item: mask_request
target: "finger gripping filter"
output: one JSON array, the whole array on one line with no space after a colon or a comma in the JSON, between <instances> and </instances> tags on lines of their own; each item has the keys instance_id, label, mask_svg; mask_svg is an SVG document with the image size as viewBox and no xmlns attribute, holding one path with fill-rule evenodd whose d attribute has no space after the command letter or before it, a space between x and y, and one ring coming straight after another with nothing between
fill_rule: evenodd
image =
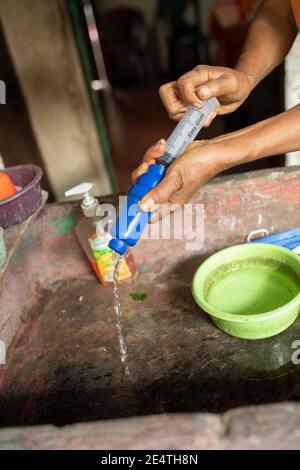
<instances>
[{"instance_id":1,"label":"finger gripping filter","mask_svg":"<svg viewBox=\"0 0 300 470\"><path fill-rule=\"evenodd\" d=\"M201 129L214 109L220 106L217 98L210 98L204 104L202 108L198 108L190 106L185 114L167 140L165 152L162 157L158 158L155 164L149 166L148 171L139 177L135 183L129 189L126 200L115 223L112 228L111 233L112 238L109 244L110 248L122 255L126 252L127 248L136 244L153 213L147 213L142 211L139 206L139 202L148 192L156 187L161 182L165 175L167 169L172 163L177 158L182 154L188 145L194 140Z\"/></svg>"},{"instance_id":2,"label":"finger gripping filter","mask_svg":"<svg viewBox=\"0 0 300 470\"><path fill-rule=\"evenodd\" d=\"M112 238L109 244L110 248L122 255L126 252L128 246L134 246L137 242L141 235L152 214L151 212L148 213L141 210L139 206L139 201L162 180L166 171L166 167L162 165L154 164L149 167L147 172L140 176L135 184L131 186L127 194L127 199L122 209L120 214L111 230L111 234Z\"/></svg>"}]
</instances>

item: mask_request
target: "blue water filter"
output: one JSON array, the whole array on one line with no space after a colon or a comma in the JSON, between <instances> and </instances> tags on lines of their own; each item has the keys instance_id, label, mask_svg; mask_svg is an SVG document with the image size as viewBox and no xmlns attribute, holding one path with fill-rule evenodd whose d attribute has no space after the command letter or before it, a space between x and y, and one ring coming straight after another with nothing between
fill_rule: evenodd
<instances>
[{"instance_id":1,"label":"blue water filter","mask_svg":"<svg viewBox=\"0 0 300 470\"><path fill-rule=\"evenodd\" d=\"M157 186L162 180L168 168L176 158L178 158L184 151L189 143L193 141L211 113L216 108L220 106L217 98L211 98L206 100L202 108L198 108L190 106L183 117L177 125L167 141L164 155L156 160L156 163L149 166L147 172L140 176L134 184L130 188L127 194L127 199L120 212L119 216L116 221L111 230L112 239L110 240L109 247L118 253L124 255L128 247L136 244L153 213L148 213L141 210L139 204L140 200L151 190Z\"/></svg>"},{"instance_id":2,"label":"blue water filter","mask_svg":"<svg viewBox=\"0 0 300 470\"><path fill-rule=\"evenodd\" d=\"M164 176L166 171L166 166L159 164L152 164L149 168L147 172L140 176L136 182L131 186L127 194L127 199L120 212L120 214L111 230L112 239L110 240L109 247L118 253L124 255L128 247L136 244L153 213L149 212L145 212L140 209L139 202L150 190L157 186Z\"/></svg>"}]
</instances>

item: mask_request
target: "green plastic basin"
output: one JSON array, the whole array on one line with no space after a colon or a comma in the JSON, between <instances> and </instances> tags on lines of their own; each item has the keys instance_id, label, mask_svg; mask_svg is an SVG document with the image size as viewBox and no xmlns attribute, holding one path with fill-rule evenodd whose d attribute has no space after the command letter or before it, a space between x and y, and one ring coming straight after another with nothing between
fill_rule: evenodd
<instances>
[{"instance_id":1,"label":"green plastic basin","mask_svg":"<svg viewBox=\"0 0 300 470\"><path fill-rule=\"evenodd\" d=\"M230 335L245 339L260 339L273 336L285 330L294 322L298 315L300 307L300 257L287 249L275 245L250 243L236 246L225 249L213 255L200 265L194 276L192 287L193 296L198 305L211 316L214 323L222 330Z\"/></svg>"}]
</instances>

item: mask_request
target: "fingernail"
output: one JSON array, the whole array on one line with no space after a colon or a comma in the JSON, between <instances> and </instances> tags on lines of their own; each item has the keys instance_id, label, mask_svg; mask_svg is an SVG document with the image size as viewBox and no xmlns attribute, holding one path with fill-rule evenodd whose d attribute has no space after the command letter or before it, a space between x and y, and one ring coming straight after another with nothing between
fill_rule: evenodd
<instances>
[{"instance_id":1,"label":"fingernail","mask_svg":"<svg viewBox=\"0 0 300 470\"><path fill-rule=\"evenodd\" d=\"M195 102L191 104L193 105L192 106L199 108L202 108L203 104L202 102Z\"/></svg>"},{"instance_id":2,"label":"fingernail","mask_svg":"<svg viewBox=\"0 0 300 470\"><path fill-rule=\"evenodd\" d=\"M164 139L160 139L154 146L153 148L156 149L161 148L164 143Z\"/></svg>"},{"instance_id":3,"label":"fingernail","mask_svg":"<svg viewBox=\"0 0 300 470\"><path fill-rule=\"evenodd\" d=\"M143 163L139 165L134 172L134 174L138 174L145 169L146 169L146 163Z\"/></svg>"},{"instance_id":4,"label":"fingernail","mask_svg":"<svg viewBox=\"0 0 300 470\"><path fill-rule=\"evenodd\" d=\"M145 212L149 212L153 209L155 205L155 200L154 202L153 198L149 198L144 202L140 204L140 206L141 210Z\"/></svg>"},{"instance_id":5,"label":"fingernail","mask_svg":"<svg viewBox=\"0 0 300 470\"><path fill-rule=\"evenodd\" d=\"M209 88L205 87L201 88L200 87L200 92L202 96L207 97L210 93Z\"/></svg>"}]
</instances>

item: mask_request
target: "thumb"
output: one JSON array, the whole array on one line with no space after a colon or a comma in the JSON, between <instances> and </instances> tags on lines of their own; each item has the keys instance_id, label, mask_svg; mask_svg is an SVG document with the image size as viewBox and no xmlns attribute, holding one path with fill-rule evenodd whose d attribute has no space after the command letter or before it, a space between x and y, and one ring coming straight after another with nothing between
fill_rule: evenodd
<instances>
[{"instance_id":1,"label":"thumb","mask_svg":"<svg viewBox=\"0 0 300 470\"><path fill-rule=\"evenodd\" d=\"M207 99L211 97L218 97L231 94L234 90L235 86L234 80L227 78L223 76L217 79L209 81L198 89L197 93L201 99Z\"/></svg>"},{"instance_id":2,"label":"thumb","mask_svg":"<svg viewBox=\"0 0 300 470\"><path fill-rule=\"evenodd\" d=\"M143 162L147 162L150 160L154 160L159 157L164 153L166 144L166 140L164 139L160 139L160 140L150 147L145 153L143 158Z\"/></svg>"},{"instance_id":3,"label":"thumb","mask_svg":"<svg viewBox=\"0 0 300 470\"><path fill-rule=\"evenodd\" d=\"M147 150L143 158L142 164L139 165L131 174L131 178L134 183L139 177L140 176L147 171L149 166L154 163L155 163L156 158L162 156L165 150L166 143L165 139L160 139Z\"/></svg>"},{"instance_id":4,"label":"thumb","mask_svg":"<svg viewBox=\"0 0 300 470\"><path fill-rule=\"evenodd\" d=\"M176 171L170 171L158 185L143 197L140 203L140 208L145 212L150 212L158 209L158 205L168 202L172 195L180 189L182 185L182 178L180 173Z\"/></svg>"}]
</instances>

